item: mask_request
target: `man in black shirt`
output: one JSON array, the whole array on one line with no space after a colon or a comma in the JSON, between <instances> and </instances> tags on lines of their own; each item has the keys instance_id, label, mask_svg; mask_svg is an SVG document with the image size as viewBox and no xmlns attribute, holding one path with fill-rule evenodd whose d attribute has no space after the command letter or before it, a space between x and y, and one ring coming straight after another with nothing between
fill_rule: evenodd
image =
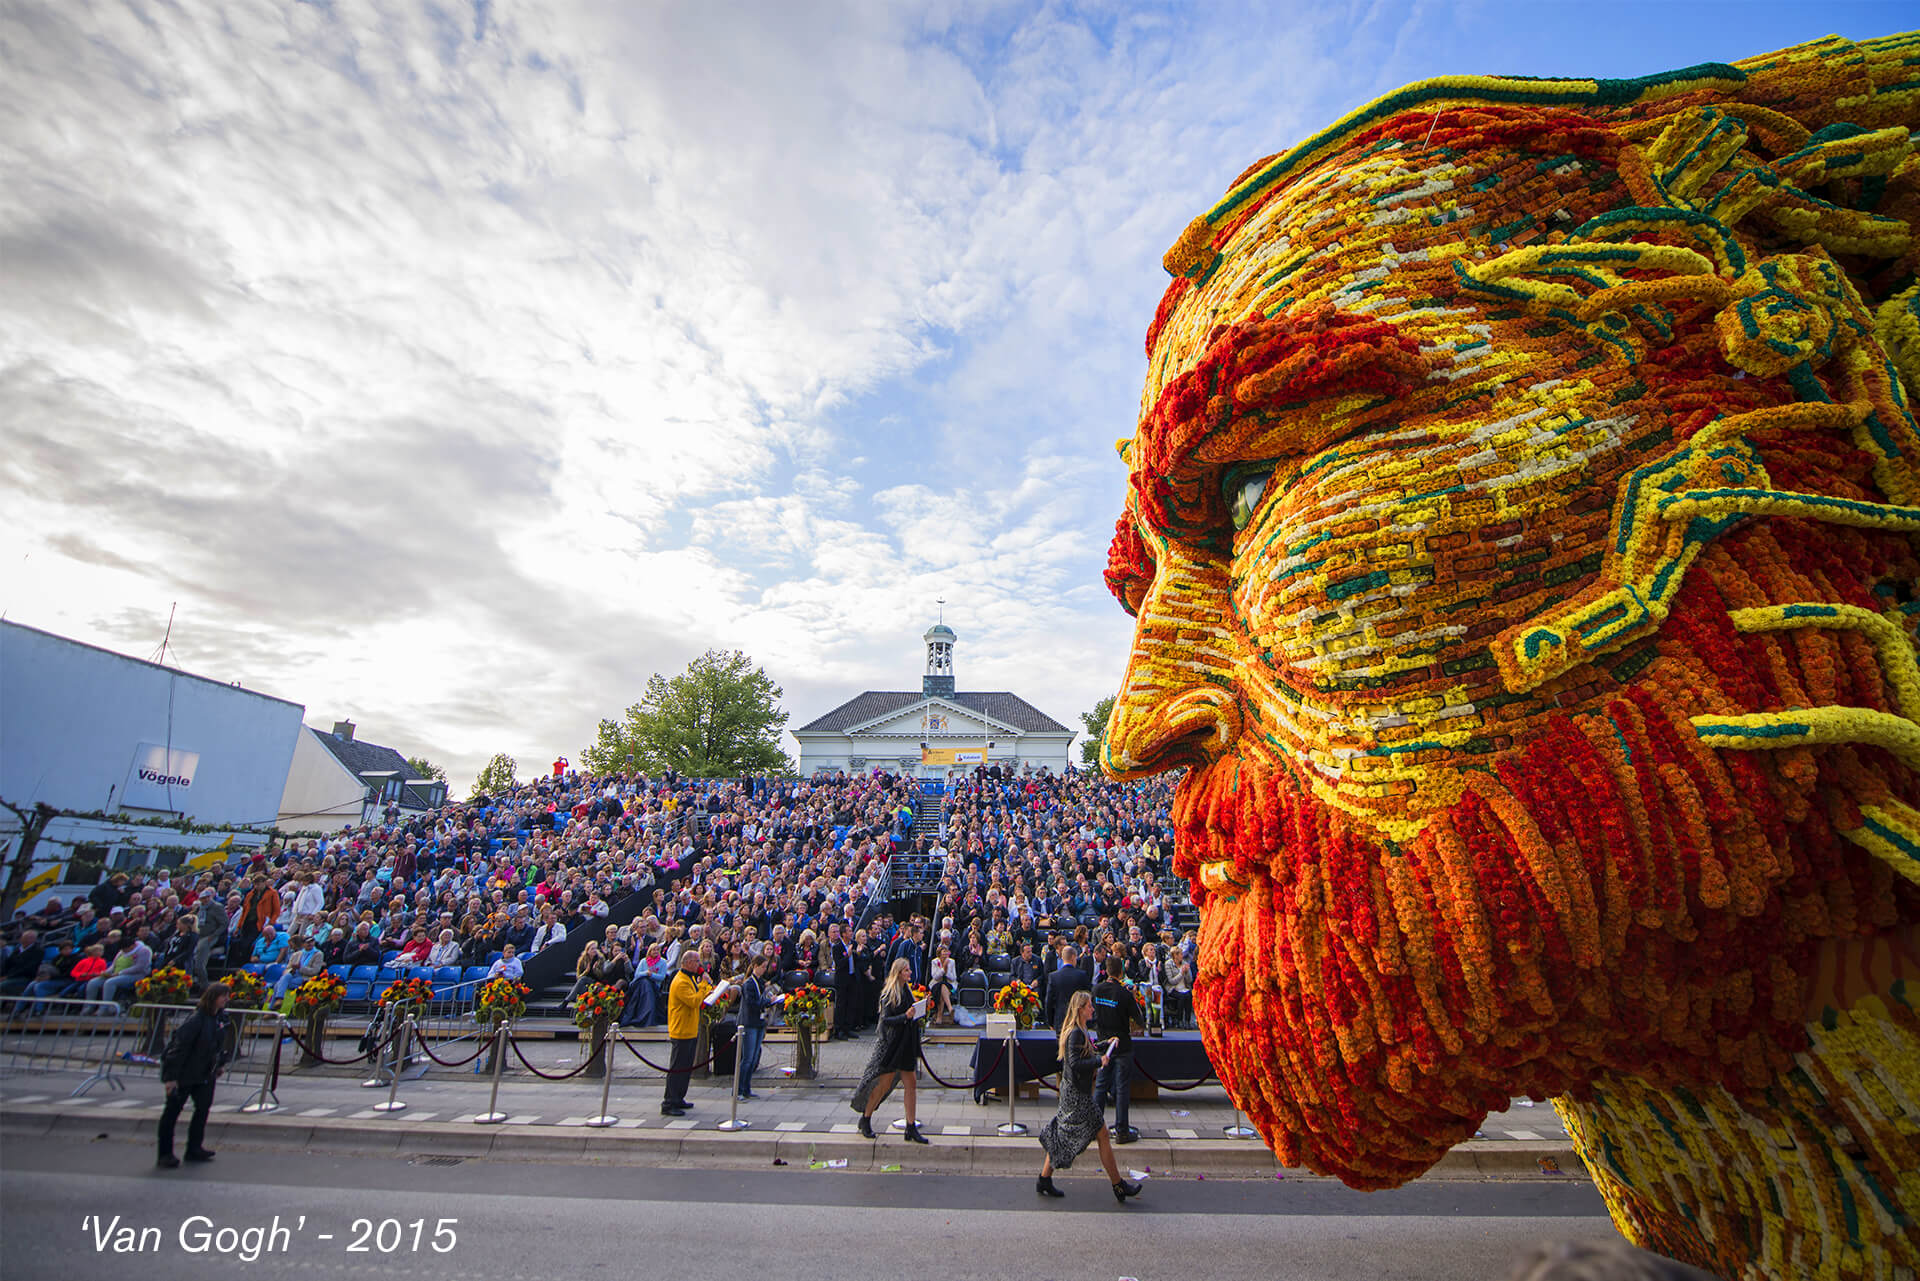
<instances>
[{"instance_id":1,"label":"man in black shirt","mask_svg":"<svg viewBox=\"0 0 1920 1281\"><path fill-rule=\"evenodd\" d=\"M1136 1025L1144 1025L1144 1019L1132 991L1122 982L1123 964L1119 956L1110 953L1105 962L1105 981L1093 988L1094 1022L1098 1037L1116 1042L1112 1052L1102 1063L1094 1088L1096 1106L1104 1111L1111 1096L1115 1113L1113 1141L1121 1145L1137 1141L1139 1134L1128 1125L1131 1080L1133 1075L1132 1029Z\"/></svg>"}]
</instances>

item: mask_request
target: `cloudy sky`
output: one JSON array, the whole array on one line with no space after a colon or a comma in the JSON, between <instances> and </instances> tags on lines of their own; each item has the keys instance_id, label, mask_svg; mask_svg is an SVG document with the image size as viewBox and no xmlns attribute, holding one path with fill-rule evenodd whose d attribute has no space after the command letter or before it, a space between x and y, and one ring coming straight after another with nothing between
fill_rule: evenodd
<instances>
[{"instance_id":1,"label":"cloudy sky","mask_svg":"<svg viewBox=\"0 0 1920 1281\"><path fill-rule=\"evenodd\" d=\"M146 658L177 603L170 661L306 704L311 725L352 717L366 737L445 762L460 785L496 750L532 766L590 742L594 725L709 646L743 647L781 683L796 726L861 689L914 687L922 632L945 596L961 688L1012 688L1066 723L1118 683L1130 627L1098 582L1122 480L1111 442L1130 432L1164 249L1246 164L1406 80L1455 72L1628 76L1768 50L1822 34L1883 35L1912 20L1904 5L1338 3L1334 4L666 3L655 0L0 1L0 610L10 619Z\"/></svg>"}]
</instances>

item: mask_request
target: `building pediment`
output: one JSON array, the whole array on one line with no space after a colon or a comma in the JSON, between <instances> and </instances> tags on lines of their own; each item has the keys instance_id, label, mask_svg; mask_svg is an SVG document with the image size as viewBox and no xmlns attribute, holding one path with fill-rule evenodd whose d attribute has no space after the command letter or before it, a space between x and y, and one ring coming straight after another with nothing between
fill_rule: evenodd
<instances>
[{"instance_id":1,"label":"building pediment","mask_svg":"<svg viewBox=\"0 0 1920 1281\"><path fill-rule=\"evenodd\" d=\"M1015 738L1022 732L1012 725L940 697L928 697L899 709L848 727L844 732L850 736L903 736L916 739L978 739L989 736Z\"/></svg>"}]
</instances>

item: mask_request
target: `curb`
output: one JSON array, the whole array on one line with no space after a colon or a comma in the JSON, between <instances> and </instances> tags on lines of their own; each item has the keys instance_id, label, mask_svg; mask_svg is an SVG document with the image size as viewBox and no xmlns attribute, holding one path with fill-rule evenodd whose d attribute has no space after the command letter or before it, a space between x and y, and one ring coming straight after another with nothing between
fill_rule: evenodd
<instances>
[{"instance_id":1,"label":"curb","mask_svg":"<svg viewBox=\"0 0 1920 1281\"><path fill-rule=\"evenodd\" d=\"M778 1161L804 1169L810 1162L845 1161L848 1172L876 1172L895 1165L903 1172L992 1175L1030 1174L1036 1158L1034 1137L929 1135L924 1147L888 1138L875 1143L854 1135L787 1133L765 1130L722 1133L712 1130L672 1131L544 1125L461 1125L448 1122L366 1121L226 1113L208 1118L208 1142L214 1146L261 1150L296 1150L362 1155L488 1157L534 1162L675 1167L760 1168ZM1255 1141L1144 1139L1117 1151L1123 1164L1152 1169L1159 1177L1256 1178L1275 1176L1317 1178L1306 1171L1284 1170L1265 1146ZM1493 1178L1588 1179L1587 1170L1570 1144L1470 1141L1451 1150L1422 1178L1477 1180ZM122 1112L55 1112L0 1109L0 1134L24 1138L85 1135L124 1141L151 1141L154 1118ZM1557 1162L1558 1175L1543 1172L1542 1158Z\"/></svg>"}]
</instances>

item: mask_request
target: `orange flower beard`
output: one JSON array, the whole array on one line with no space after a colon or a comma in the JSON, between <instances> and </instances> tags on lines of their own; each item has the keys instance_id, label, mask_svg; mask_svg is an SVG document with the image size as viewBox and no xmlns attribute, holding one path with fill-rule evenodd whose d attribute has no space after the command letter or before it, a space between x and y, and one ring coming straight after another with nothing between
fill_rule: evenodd
<instances>
[{"instance_id":1,"label":"orange flower beard","mask_svg":"<svg viewBox=\"0 0 1920 1281\"><path fill-rule=\"evenodd\" d=\"M1751 1097L1803 1047L1810 954L1823 938L1863 937L1915 916L1912 887L1839 836L1813 794L1839 792L1843 775L1896 773L1887 761L1841 749L1780 769L1770 753L1703 753L1669 685L1637 682L1596 712L1545 714L1528 728L1529 740L1406 845L1396 845L1311 794L1249 734L1226 756L1186 774L1175 798L1176 871L1189 878L1202 919L1194 1004L1216 1073L1285 1165L1302 1165L1360 1188L1393 1187L1424 1172L1515 1095L1589 1097L1596 1074L1624 1072L1657 1087L1712 1083Z\"/></svg>"}]
</instances>

